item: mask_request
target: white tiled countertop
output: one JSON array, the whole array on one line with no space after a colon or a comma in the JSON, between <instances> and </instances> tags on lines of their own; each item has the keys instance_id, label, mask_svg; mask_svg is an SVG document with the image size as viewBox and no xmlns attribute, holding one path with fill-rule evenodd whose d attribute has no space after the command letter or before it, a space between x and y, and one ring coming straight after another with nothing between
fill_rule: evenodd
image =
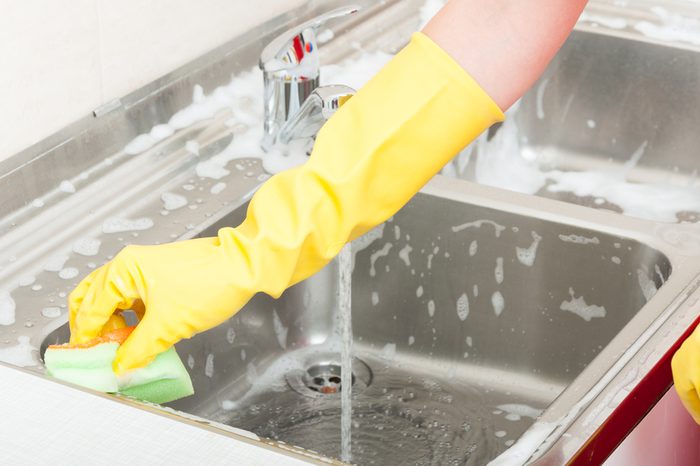
<instances>
[{"instance_id":1,"label":"white tiled countertop","mask_svg":"<svg viewBox=\"0 0 700 466\"><path fill-rule=\"evenodd\" d=\"M47 464L58 465L192 465L196 464L217 465L271 465L281 466L309 464L304 461L193 425L166 417L157 413L135 408L106 396L85 392L0 364L0 464L11 465Z\"/></svg>"}]
</instances>

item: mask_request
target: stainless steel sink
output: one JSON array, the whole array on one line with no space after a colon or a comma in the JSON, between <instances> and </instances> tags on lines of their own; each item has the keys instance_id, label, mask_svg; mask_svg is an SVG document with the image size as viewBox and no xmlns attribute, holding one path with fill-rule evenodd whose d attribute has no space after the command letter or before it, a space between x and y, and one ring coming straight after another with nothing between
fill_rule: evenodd
<instances>
[{"instance_id":1,"label":"stainless steel sink","mask_svg":"<svg viewBox=\"0 0 700 466\"><path fill-rule=\"evenodd\" d=\"M508 448L624 329L672 274L670 261L663 253L628 236L595 228L578 226L563 218L556 221L535 215L527 216L477 203L471 194L475 187L440 178L388 222L353 244L354 262L352 285L354 350L353 435L353 461L362 464L484 464ZM226 324L177 345L178 352L190 368L196 395L171 404L175 409L334 457L340 456L340 341L336 330L338 267L333 263L312 278L290 289L278 301L260 294ZM200 235L214 235L218 228L242 221L246 204L207 227ZM49 336L45 344L68 339L66 326ZM597 370L606 370L613 361L598 358Z\"/></svg>"},{"instance_id":2,"label":"stainless steel sink","mask_svg":"<svg viewBox=\"0 0 700 466\"><path fill-rule=\"evenodd\" d=\"M505 451L505 464L560 464L577 460L616 414L697 315L700 262L700 227L690 223L666 223L618 215L615 204L540 189L534 197L474 183L476 164L457 167L463 180L438 176L393 219L354 243L352 286L354 343L353 456L358 464L482 464ZM228 109L179 131L140 155L127 155L123 145L190 103L194 84L201 84L207 94L255 65L262 43L287 25L341 3L334 0L282 16L127 97L115 108L103 109L0 165L0 189L9 194L0 205L0 289L10 290L17 307L15 323L0 326L0 351L22 345L42 351L47 344L67 340L65 298L80 276L64 279L49 265L66 256L66 265L84 275L129 243L151 244L214 234L218 227L240 223L249 196L268 176L255 158L241 158L226 165L231 173L220 180L197 176L196 164L210 159L240 135L241 125L227 125L237 112ZM653 43L630 33L582 25L512 119L517 125L516 149L530 149L541 169L619 169L644 144L645 155L629 173L631 181L692 185L698 120L696 100L698 50ZM197 394L164 408L145 406L141 409L168 410L172 419L189 419L235 438L234 426L260 434L259 442L282 451L297 450L292 444L337 458L340 441L336 263L323 271L287 291L278 301L259 295L227 323L177 346L192 375ZM324 60L335 62L365 50L397 51L417 25L417 11L423 0L363 1L365 12L334 29L335 39L323 46ZM152 229L105 234L102 223L112 218L154 218ZM74 254L74 242L81 237L101 240L97 256ZM165 210L160 195L167 190L187 197L187 207ZM61 181L85 170L73 180L78 192L70 195L58 188ZM672 74L671 85L656 79L658 69ZM633 426L647 408L641 406L626 422ZM188 140L199 144L199 156L188 151ZM485 137L494 140L509 127L500 127ZM695 212L683 212L679 220L695 220ZM41 375L44 367L19 361ZM306 455L308 461L323 462L327 459Z\"/></svg>"},{"instance_id":3,"label":"stainless steel sink","mask_svg":"<svg viewBox=\"0 0 700 466\"><path fill-rule=\"evenodd\" d=\"M697 89L700 82L700 54L697 49L687 49L662 43L653 43L633 36L626 30L605 30L583 22L568 40L540 80L510 114L507 122L501 128L493 128L488 135L454 163L454 170L461 178L596 208L620 212L664 222L679 221L697 222L700 218L700 183L698 179L697 147L700 143L700 134L696 129L700 120L700 104ZM568 182L557 184L562 178L548 179L547 175L557 171L572 172L591 171L608 176L604 179L607 184L621 183L620 190L638 194L638 200L628 199L629 206L625 211L616 198L617 192L593 188L600 180L581 177L572 185L584 190L576 194ZM653 201L665 197L665 204L678 203L677 212L663 215L651 208Z\"/></svg>"}]
</instances>

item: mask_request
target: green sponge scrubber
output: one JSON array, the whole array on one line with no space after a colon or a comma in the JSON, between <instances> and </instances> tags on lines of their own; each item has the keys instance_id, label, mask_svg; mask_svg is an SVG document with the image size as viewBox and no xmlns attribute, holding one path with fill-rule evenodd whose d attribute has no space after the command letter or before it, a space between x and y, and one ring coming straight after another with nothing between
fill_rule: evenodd
<instances>
[{"instance_id":1,"label":"green sponge scrubber","mask_svg":"<svg viewBox=\"0 0 700 466\"><path fill-rule=\"evenodd\" d=\"M129 335L133 327L126 327L108 333L88 343L79 345L50 345L44 356L47 375L58 379L103 392L124 394L140 400L155 403L165 403L194 394L191 378L173 347L160 354L146 367L137 369L119 377L112 371L112 364L119 346Z\"/></svg>"}]
</instances>

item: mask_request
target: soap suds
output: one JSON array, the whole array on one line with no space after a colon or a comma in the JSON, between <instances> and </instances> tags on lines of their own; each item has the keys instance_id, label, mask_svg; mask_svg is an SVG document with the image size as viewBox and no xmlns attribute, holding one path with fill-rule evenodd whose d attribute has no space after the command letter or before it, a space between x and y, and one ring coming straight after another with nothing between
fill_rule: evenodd
<instances>
[{"instance_id":1,"label":"soap suds","mask_svg":"<svg viewBox=\"0 0 700 466\"><path fill-rule=\"evenodd\" d=\"M396 355L396 344L392 343L387 343L383 348L379 356L383 359L389 361L394 359Z\"/></svg>"},{"instance_id":2,"label":"soap suds","mask_svg":"<svg viewBox=\"0 0 700 466\"><path fill-rule=\"evenodd\" d=\"M209 160L202 162L198 163L196 167L196 173L198 177L205 178L209 178L213 179L218 180L227 176L230 174L230 171L224 167L221 163L215 160Z\"/></svg>"},{"instance_id":3,"label":"soap suds","mask_svg":"<svg viewBox=\"0 0 700 466\"><path fill-rule=\"evenodd\" d=\"M459 154L453 163L452 176L472 179L466 170L469 160L476 159L476 165L473 172L478 183L529 194L535 194L546 187L547 191L555 193L568 192L580 197L594 197L598 204L607 201L618 206L626 215L663 222L678 222L677 213L682 212L700 212L700 185L696 183L685 185L658 184L633 182L628 179L630 174L642 157L648 144L644 140L627 162L620 166L616 165L607 170L603 169L579 171L548 170L549 165L547 157L524 145L518 131L516 115L521 105L517 104L509 110L507 119L491 139L486 133Z\"/></svg>"},{"instance_id":4,"label":"soap suds","mask_svg":"<svg viewBox=\"0 0 700 466\"><path fill-rule=\"evenodd\" d=\"M205 374L208 378L212 378L214 373L214 355L210 353L210 354L207 355L205 363Z\"/></svg>"},{"instance_id":5,"label":"soap suds","mask_svg":"<svg viewBox=\"0 0 700 466\"><path fill-rule=\"evenodd\" d=\"M533 231L531 233L533 240L532 244L527 248L516 247L516 256L519 262L525 266L532 267L534 263L536 257L537 249L542 239L540 235Z\"/></svg>"},{"instance_id":6,"label":"soap suds","mask_svg":"<svg viewBox=\"0 0 700 466\"><path fill-rule=\"evenodd\" d=\"M658 290L656 285L654 281L648 276L647 272L641 269L637 269L637 278L639 286L647 302L656 294Z\"/></svg>"},{"instance_id":7,"label":"soap suds","mask_svg":"<svg viewBox=\"0 0 700 466\"><path fill-rule=\"evenodd\" d=\"M521 417L528 417L532 419L537 419L541 415L543 411L525 404L504 404L497 406L498 409L507 413L517 415Z\"/></svg>"},{"instance_id":8,"label":"soap suds","mask_svg":"<svg viewBox=\"0 0 700 466\"><path fill-rule=\"evenodd\" d=\"M496 281L499 285L503 283L504 279L503 257L498 257L496 260L496 266L494 272L494 274Z\"/></svg>"},{"instance_id":9,"label":"soap suds","mask_svg":"<svg viewBox=\"0 0 700 466\"><path fill-rule=\"evenodd\" d=\"M466 293L463 293L458 299L456 305L457 313L458 317L461 321L465 321L469 314L469 303L468 298Z\"/></svg>"},{"instance_id":10,"label":"soap suds","mask_svg":"<svg viewBox=\"0 0 700 466\"><path fill-rule=\"evenodd\" d=\"M35 354L36 349L30 344L30 338L27 336L20 336L17 338L18 344L4 348L0 348L0 361L20 367L36 366L38 364Z\"/></svg>"},{"instance_id":11,"label":"soap suds","mask_svg":"<svg viewBox=\"0 0 700 466\"><path fill-rule=\"evenodd\" d=\"M495 236L498 238L505 229L505 227L493 221L489 220L478 220L476 221L468 222L463 224L451 227L452 231L456 233L469 228L480 228L485 224L493 226L495 231Z\"/></svg>"},{"instance_id":12,"label":"soap suds","mask_svg":"<svg viewBox=\"0 0 700 466\"><path fill-rule=\"evenodd\" d=\"M79 275L79 271L77 268L73 267L66 267L59 271L58 274L61 279L67 280L72 279L78 276Z\"/></svg>"},{"instance_id":13,"label":"soap suds","mask_svg":"<svg viewBox=\"0 0 700 466\"><path fill-rule=\"evenodd\" d=\"M595 26L603 26L612 29L619 30L627 28L628 24L627 20L624 18L605 15L590 13L584 11L579 18L579 23L590 23Z\"/></svg>"},{"instance_id":14,"label":"soap suds","mask_svg":"<svg viewBox=\"0 0 700 466\"><path fill-rule=\"evenodd\" d=\"M140 231L149 229L153 227L154 223L150 218L127 219L123 218L112 217L107 219L103 222L102 229L105 234L133 231Z\"/></svg>"},{"instance_id":15,"label":"soap suds","mask_svg":"<svg viewBox=\"0 0 700 466\"><path fill-rule=\"evenodd\" d=\"M376 276L376 270L375 266L378 259L382 257L386 257L389 253L393 245L390 243L386 243L381 249L371 254L370 259L370 273L371 278Z\"/></svg>"},{"instance_id":16,"label":"soap suds","mask_svg":"<svg viewBox=\"0 0 700 466\"><path fill-rule=\"evenodd\" d=\"M74 185L71 181L67 180L62 180L59 186L60 191L68 194L72 194L76 192L76 189Z\"/></svg>"},{"instance_id":17,"label":"soap suds","mask_svg":"<svg viewBox=\"0 0 700 466\"><path fill-rule=\"evenodd\" d=\"M427 304L428 313L430 317L433 317L435 312L435 303L433 300L429 300Z\"/></svg>"},{"instance_id":18,"label":"soap suds","mask_svg":"<svg viewBox=\"0 0 700 466\"><path fill-rule=\"evenodd\" d=\"M44 307L41 312L42 315L47 318L56 318L60 316L61 315L61 311L60 307L56 306L50 306L48 307Z\"/></svg>"},{"instance_id":19,"label":"soap suds","mask_svg":"<svg viewBox=\"0 0 700 466\"><path fill-rule=\"evenodd\" d=\"M561 241L566 242L585 245L588 244L593 244L597 245L600 244L600 240L596 237L591 237L591 238L579 235L572 234L568 235L564 235L560 234L558 236Z\"/></svg>"},{"instance_id":20,"label":"soap suds","mask_svg":"<svg viewBox=\"0 0 700 466\"><path fill-rule=\"evenodd\" d=\"M210 188L210 193L215 195L221 193L226 187L227 186L225 182L219 182L215 184Z\"/></svg>"},{"instance_id":21,"label":"soap suds","mask_svg":"<svg viewBox=\"0 0 700 466\"><path fill-rule=\"evenodd\" d=\"M411 246L407 244L406 246L399 251L399 257L404 263L407 267L410 267L411 263L410 258L410 253L414 250Z\"/></svg>"},{"instance_id":22,"label":"soap suds","mask_svg":"<svg viewBox=\"0 0 700 466\"><path fill-rule=\"evenodd\" d=\"M651 7L650 11L655 14L658 20L658 24L647 21L640 21L635 24L634 28L645 36L666 42L678 42L696 45L700 45L700 20L696 18L685 17L677 13L672 13L662 6Z\"/></svg>"},{"instance_id":23,"label":"soap suds","mask_svg":"<svg viewBox=\"0 0 700 466\"><path fill-rule=\"evenodd\" d=\"M560 306L560 309L566 311L574 313L589 323L594 318L604 318L606 315L606 311L605 307L596 305L588 305L583 297L584 296L576 297L573 288L569 288L569 293L572 298L568 301L563 301Z\"/></svg>"},{"instance_id":24,"label":"soap suds","mask_svg":"<svg viewBox=\"0 0 700 466\"><path fill-rule=\"evenodd\" d=\"M288 328L283 325L281 320L276 310L273 310L273 327L276 338L279 344L282 349L286 349L287 345Z\"/></svg>"},{"instance_id":25,"label":"soap suds","mask_svg":"<svg viewBox=\"0 0 700 466\"><path fill-rule=\"evenodd\" d=\"M176 210L185 206L188 204L187 198L181 195L175 193L169 192L163 192L161 195L161 200L163 204L164 209L169 211Z\"/></svg>"},{"instance_id":26,"label":"soap suds","mask_svg":"<svg viewBox=\"0 0 700 466\"><path fill-rule=\"evenodd\" d=\"M101 241L97 239L89 238L82 238L74 242L73 247L73 252L85 256L94 256L99 253L99 249L101 245Z\"/></svg>"},{"instance_id":27,"label":"soap suds","mask_svg":"<svg viewBox=\"0 0 700 466\"><path fill-rule=\"evenodd\" d=\"M43 270L53 272L58 272L63 269L64 265L67 261L69 257L66 255L57 255L50 258L44 265Z\"/></svg>"},{"instance_id":28,"label":"soap suds","mask_svg":"<svg viewBox=\"0 0 700 466\"><path fill-rule=\"evenodd\" d=\"M497 291L492 294L491 301L494 312L496 316L500 316L504 309L505 305L504 298L500 291Z\"/></svg>"},{"instance_id":29,"label":"soap suds","mask_svg":"<svg viewBox=\"0 0 700 466\"><path fill-rule=\"evenodd\" d=\"M15 324L15 316L16 306L15 302L9 292L4 290L0 290L0 324L5 326Z\"/></svg>"},{"instance_id":30,"label":"soap suds","mask_svg":"<svg viewBox=\"0 0 700 466\"><path fill-rule=\"evenodd\" d=\"M188 152L192 154L192 155L199 156L199 154L200 146L198 142L194 140L188 140L185 144L185 148Z\"/></svg>"}]
</instances>

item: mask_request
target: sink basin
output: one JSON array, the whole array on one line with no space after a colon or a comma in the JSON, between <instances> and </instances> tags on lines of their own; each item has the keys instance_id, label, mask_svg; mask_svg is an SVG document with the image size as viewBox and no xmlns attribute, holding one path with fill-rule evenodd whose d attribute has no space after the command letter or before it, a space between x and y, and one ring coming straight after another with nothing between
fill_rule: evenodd
<instances>
[{"instance_id":1,"label":"sink basin","mask_svg":"<svg viewBox=\"0 0 700 466\"><path fill-rule=\"evenodd\" d=\"M572 34L540 80L510 112L508 120L462 155L448 172L462 178L504 188L663 222L696 221L700 220L700 183L697 178L699 167L696 154L700 136L696 129L700 120L697 89L700 82L700 55L698 51L630 38L629 33L592 27L584 23ZM477 155L470 162L469 154Z\"/></svg>"},{"instance_id":2,"label":"sink basin","mask_svg":"<svg viewBox=\"0 0 700 466\"><path fill-rule=\"evenodd\" d=\"M626 237L477 205L459 197L463 184L442 179L435 183L457 183L451 197L427 192L417 196L391 220L355 242L352 281L354 367L352 452L357 464L485 464L517 440L635 316L672 273L668 258L657 250ZM195 395L170 404L175 409L334 457L340 456L340 344L336 328L338 271L335 262L316 275L290 289L278 301L260 294L226 324L176 345L179 353L189 368L195 387ZM201 232L211 236L222 226L239 223L245 213L245 204ZM45 344L67 339L65 326L49 336Z\"/></svg>"}]
</instances>

